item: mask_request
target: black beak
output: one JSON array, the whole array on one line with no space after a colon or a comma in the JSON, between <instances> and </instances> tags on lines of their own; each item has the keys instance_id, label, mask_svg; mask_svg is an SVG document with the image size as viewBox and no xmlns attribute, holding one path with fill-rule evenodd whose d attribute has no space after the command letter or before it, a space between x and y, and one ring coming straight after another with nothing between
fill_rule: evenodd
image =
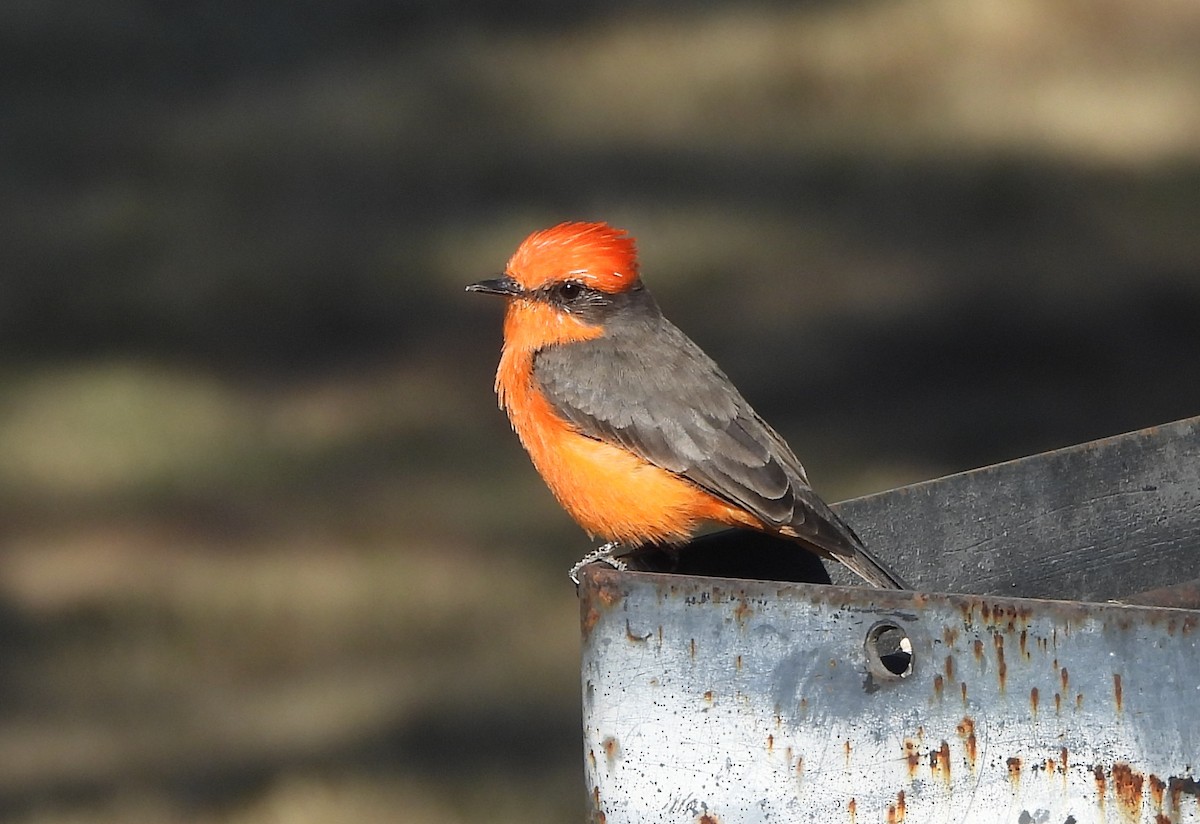
<instances>
[{"instance_id":1,"label":"black beak","mask_svg":"<svg viewBox=\"0 0 1200 824\"><path fill-rule=\"evenodd\" d=\"M523 290L519 283L507 274L499 278L484 280L467 286L465 291L500 295L511 297L522 294Z\"/></svg>"}]
</instances>

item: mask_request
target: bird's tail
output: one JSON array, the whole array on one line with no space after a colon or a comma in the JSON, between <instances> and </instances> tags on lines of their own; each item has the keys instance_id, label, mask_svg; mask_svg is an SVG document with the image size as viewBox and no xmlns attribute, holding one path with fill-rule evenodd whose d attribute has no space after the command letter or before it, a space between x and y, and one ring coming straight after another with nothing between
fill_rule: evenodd
<instances>
[{"instance_id":1,"label":"bird's tail","mask_svg":"<svg viewBox=\"0 0 1200 824\"><path fill-rule=\"evenodd\" d=\"M892 569L870 552L856 534L836 513L824 506L810 508L809 515L819 516L805 521L802 531L791 527L784 527L781 531L803 543L824 557L835 559L873 586L880 588L907 590L911 589Z\"/></svg>"},{"instance_id":2,"label":"bird's tail","mask_svg":"<svg viewBox=\"0 0 1200 824\"><path fill-rule=\"evenodd\" d=\"M850 570L875 587L905 590L911 589L897 574L860 544L854 551L834 553L833 556Z\"/></svg>"}]
</instances>

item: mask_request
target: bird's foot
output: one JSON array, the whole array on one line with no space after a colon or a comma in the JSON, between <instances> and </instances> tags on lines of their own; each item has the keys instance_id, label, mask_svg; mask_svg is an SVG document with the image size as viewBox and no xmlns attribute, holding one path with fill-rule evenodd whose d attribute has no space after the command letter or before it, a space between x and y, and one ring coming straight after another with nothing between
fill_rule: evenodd
<instances>
[{"instance_id":1,"label":"bird's foot","mask_svg":"<svg viewBox=\"0 0 1200 824\"><path fill-rule=\"evenodd\" d=\"M578 573L585 566L594 562L603 562L617 570L624 571L628 569L628 564L615 555L622 547L618 542L608 542L584 556L569 570L569 577L575 585L579 585Z\"/></svg>"}]
</instances>

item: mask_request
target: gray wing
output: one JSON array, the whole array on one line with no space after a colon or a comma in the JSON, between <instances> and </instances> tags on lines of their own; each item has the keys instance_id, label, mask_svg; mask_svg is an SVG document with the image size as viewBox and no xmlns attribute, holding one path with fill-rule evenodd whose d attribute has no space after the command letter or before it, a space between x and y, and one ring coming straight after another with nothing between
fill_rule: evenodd
<instances>
[{"instance_id":1,"label":"gray wing","mask_svg":"<svg viewBox=\"0 0 1200 824\"><path fill-rule=\"evenodd\" d=\"M594 340L541 350L534 360L534 377L557 412L586 436L619 444L657 466L682 475L710 493L749 512L771 528L785 528L830 554L855 554L862 546L854 534L811 489L803 467L782 438L757 415L715 363L674 325L660 317L631 334L621 328Z\"/></svg>"}]
</instances>

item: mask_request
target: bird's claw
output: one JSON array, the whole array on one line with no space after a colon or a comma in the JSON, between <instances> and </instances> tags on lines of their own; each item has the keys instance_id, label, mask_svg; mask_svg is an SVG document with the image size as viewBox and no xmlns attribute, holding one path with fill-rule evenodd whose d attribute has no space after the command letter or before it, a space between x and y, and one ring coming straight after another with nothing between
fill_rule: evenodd
<instances>
[{"instance_id":1,"label":"bird's claw","mask_svg":"<svg viewBox=\"0 0 1200 824\"><path fill-rule=\"evenodd\" d=\"M583 567L594 562L602 562L620 571L628 571L628 564L623 560L615 556L621 548L620 544L616 542L609 542L590 552L578 561L569 571L569 577L575 585L579 585L578 573Z\"/></svg>"}]
</instances>

